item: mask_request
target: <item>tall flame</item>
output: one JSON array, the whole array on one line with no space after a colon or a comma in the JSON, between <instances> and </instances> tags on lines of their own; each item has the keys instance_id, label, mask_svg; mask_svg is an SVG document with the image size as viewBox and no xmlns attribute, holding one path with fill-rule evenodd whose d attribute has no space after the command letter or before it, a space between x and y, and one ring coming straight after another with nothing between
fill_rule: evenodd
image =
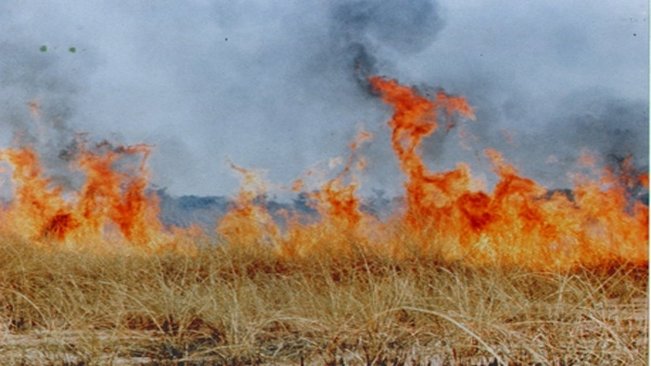
<instances>
[{"instance_id":1,"label":"tall flame","mask_svg":"<svg viewBox=\"0 0 651 366\"><path fill-rule=\"evenodd\" d=\"M625 174L617 177L607 170L600 181L580 181L574 186L575 197L573 201L561 193L546 197L546 189L532 180L519 175L517 169L505 161L499 152L488 148L485 152L500 180L492 193L473 190L473 179L467 166L461 164L453 171L434 173L427 168L418 149L423 139L436 131L438 114L451 118L453 112L467 118L474 118L473 111L463 98L448 96L440 91L433 101L424 98L411 89L391 80L375 77L370 82L386 102L395 109L390 121L393 149L407 178L406 188L407 210L403 219L424 250L432 249L433 244L440 247L434 248L450 259L463 259L470 262L524 265L539 268L599 265L623 261L644 265L648 262L648 207L637 201L630 206L626 188L627 180Z\"/></svg>"},{"instance_id":2,"label":"tall flame","mask_svg":"<svg viewBox=\"0 0 651 366\"><path fill-rule=\"evenodd\" d=\"M295 212L284 212L283 224L279 224L278 213L270 213L264 200L267 186L256 172L232 165L243 177L243 184L229 211L217 224L216 231L225 244L250 246L256 250L271 250L282 258L328 255L336 257L361 249L398 257L418 253L425 255L435 254L444 259L479 265L515 265L538 269L563 269L581 266L606 266L620 262L648 265L648 207L630 196L630 192L641 187L648 189L648 174L636 175L631 158L625 159L618 169L604 169L597 179L577 175L571 193L551 192L533 180L525 177L496 150L487 148L484 153L498 179L493 191L482 189L481 181L473 176L468 165L460 163L451 171L432 171L421 156L422 141L438 131L440 119L449 130L460 119L475 119L473 110L464 98L439 92L430 100L414 89L381 77L371 77L370 84L394 112L387 125L391 131L391 146L405 179L404 207L384 222L364 211L358 192L360 182L357 175L366 165L359 148L373 136L367 132L361 131L350 145L350 154L339 173L307 194L318 216L306 218ZM38 243L101 243L109 239L143 248L161 248L163 244L197 236L196 231L164 227L159 220L158 200L147 192L149 174L146 164L151 149L147 145L118 146L102 143L90 148L82 141L72 165L86 177L84 182L76 191L58 186L45 174L35 150L28 147L0 149L0 159L12 167L14 198L1 212L0 230L17 234ZM596 170L596 158L583 151L579 160L584 169ZM291 189L296 192L307 189L303 178L294 181ZM32 104L33 114L38 114L37 103Z\"/></svg>"}]
</instances>

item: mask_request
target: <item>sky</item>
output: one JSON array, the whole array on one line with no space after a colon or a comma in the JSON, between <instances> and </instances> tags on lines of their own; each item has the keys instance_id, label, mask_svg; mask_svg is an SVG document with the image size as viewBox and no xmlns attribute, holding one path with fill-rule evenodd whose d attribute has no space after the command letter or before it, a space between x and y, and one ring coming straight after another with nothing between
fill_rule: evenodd
<instances>
[{"instance_id":1,"label":"sky","mask_svg":"<svg viewBox=\"0 0 651 366\"><path fill-rule=\"evenodd\" d=\"M465 96L476 111L477 121L461 121L475 138L470 147L459 146L457 133L440 133L425 142L422 152L433 170L447 169L464 160L480 175L489 170L481 151L488 147L499 149L526 174L553 188L569 186L568 172L582 151L592 151L606 162L632 153L640 168L648 169L648 135L649 69L648 2L643 0L604 1L454 0L373 1L369 0L304 0L72 1L9 0L0 4L0 147L26 143L37 147L52 173L65 169L59 153L80 131L97 140L105 139L128 144L143 142L155 146L151 159L152 183L173 194L228 195L236 192L240 182L228 162L265 171L267 180L284 185L333 157L346 156L348 144L360 128L373 132L374 140L361 151L368 159L368 169L359 175L366 191L379 188L398 195L402 177L390 148L387 121L392 111L367 89L366 75L381 74L427 91L443 87L447 92ZM26 105L33 99L42 104L43 120L36 124Z\"/></svg>"}]
</instances>

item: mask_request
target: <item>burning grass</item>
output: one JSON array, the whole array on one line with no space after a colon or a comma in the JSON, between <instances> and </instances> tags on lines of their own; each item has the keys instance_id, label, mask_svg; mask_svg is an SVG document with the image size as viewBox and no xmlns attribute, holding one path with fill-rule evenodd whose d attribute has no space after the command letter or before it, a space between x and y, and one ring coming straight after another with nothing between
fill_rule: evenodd
<instances>
[{"instance_id":1,"label":"burning grass","mask_svg":"<svg viewBox=\"0 0 651 366\"><path fill-rule=\"evenodd\" d=\"M494 149L484 151L498 179L493 191L486 189L463 162L451 171L432 172L419 152L422 141L437 131L440 118L452 129L458 117L474 119L473 110L463 98L439 92L431 100L393 80L373 76L369 82L394 112L390 119L391 145L405 178L404 206L383 220L362 210L357 173L366 166L359 149L372 135L361 131L350 145L351 154L339 174L312 188L300 177L291 187L308 195L316 217L301 217L297 212L285 212L282 226L264 204L265 184L254 172L232 165L243 177L243 186L229 211L216 223L215 232L165 227L159 219L158 200L147 191L149 145L117 146L104 142L92 146L82 136L63 156L85 180L77 187L62 187L46 174L33 147L0 149L0 159L10 166L15 197L0 210L0 357L9 364L80 364L180 362L206 364L477 364L492 362L522 364L645 364L647 357L648 206L636 199L632 192L648 189L648 175L636 172L629 159L619 169L605 168L589 177L577 176L571 194L552 193L534 180L524 177Z\"/></svg>"},{"instance_id":2,"label":"burning grass","mask_svg":"<svg viewBox=\"0 0 651 366\"><path fill-rule=\"evenodd\" d=\"M307 189L310 204L320 217L307 224L297 212L285 212L285 226L279 225L260 198L266 194L266 185L254 172L232 165L243 177L243 186L231 209L216 225L215 232L228 242L271 243L275 252L286 258L319 255L315 252L334 251L343 256L349 251L351 242L373 251L378 248L397 258L404 256L405 241L413 243L420 253L441 255L448 261L466 261L478 265L524 265L536 270L564 270L608 265L613 262L628 262L641 266L648 266L648 207L631 193L648 189L648 174L637 172L628 158L617 170L611 167L594 168L593 176L577 175L570 195L551 193L541 184L524 176L495 149L486 149L485 154L498 180L493 190L486 189L485 182L473 176L468 165L461 161L455 169L440 172L429 169L420 151L423 140L438 131L440 119L453 129L457 117L474 119L473 110L465 99L440 91L431 99L393 80L372 76L370 83L393 112L388 122L391 133L391 146L404 176L404 206L383 221L361 209L358 173L364 169L365 162L359 151L361 145L371 139L372 135L362 130L350 145L351 154L338 175ZM146 162L152 147L144 145L117 146L104 141L92 146L81 135L63 156L84 179L77 187L63 187L48 176L35 150L28 146L0 149L0 160L10 165L14 198L0 209L0 233L16 235L30 242L76 247L83 243L122 242L154 252L178 247L181 239L191 234L192 229L166 228L160 221L157 197L147 192L149 173ZM299 191L307 188L300 177L291 186Z\"/></svg>"},{"instance_id":3,"label":"burning grass","mask_svg":"<svg viewBox=\"0 0 651 366\"><path fill-rule=\"evenodd\" d=\"M516 268L467 266L462 263L444 263L439 258L420 255L398 259L357 249L344 256L321 255L288 260L260 248L237 245L206 246L190 255L173 251L155 254L124 248L100 255L95 251L38 248L14 238L4 237L0 249L0 302L0 356L5 364L90 364L186 361L190 364L300 364L419 364L475 364L495 359L510 363L575 364L645 364L648 356L647 269L623 264L605 269L577 269L570 272L539 272Z\"/></svg>"}]
</instances>

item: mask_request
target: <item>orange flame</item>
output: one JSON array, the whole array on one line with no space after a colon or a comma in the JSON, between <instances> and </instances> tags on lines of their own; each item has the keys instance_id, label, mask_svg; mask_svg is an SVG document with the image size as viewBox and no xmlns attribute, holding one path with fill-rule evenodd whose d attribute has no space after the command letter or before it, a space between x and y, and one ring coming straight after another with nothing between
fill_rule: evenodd
<instances>
[{"instance_id":1,"label":"orange flame","mask_svg":"<svg viewBox=\"0 0 651 366\"><path fill-rule=\"evenodd\" d=\"M57 242L90 240L95 241L103 239L112 224L126 241L145 246L154 243L158 235L162 233L162 226L158 219L158 205L155 197L146 193L148 174L145 163L150 151L147 145L134 145L100 149L105 151L93 152L82 146L75 165L86 175L86 181L79 191L74 193L71 200L64 199L63 189L57 186L49 179L44 177L44 173L35 151L29 148L7 149L0 151L0 159L9 163L13 168L12 180L14 184L15 197L3 216L6 230L15 232L29 239L39 241L48 240ZM142 161L135 171L122 172L114 166L122 159L140 154Z\"/></svg>"},{"instance_id":2,"label":"orange flame","mask_svg":"<svg viewBox=\"0 0 651 366\"><path fill-rule=\"evenodd\" d=\"M357 195L359 183L354 175L354 171L364 170L364 162L358 155L358 150L362 144L370 140L372 136L368 131L361 131L349 146L350 154L346 163L341 171L333 178L327 181L316 191L310 194L314 207L318 212L321 218L316 222L304 224L296 217L290 218L286 235L278 242L278 251L285 257L290 258L308 256L317 256L325 252L335 255L343 256L350 253L353 245L367 243L368 239L364 232L372 226L373 220L361 210L361 201Z\"/></svg>"},{"instance_id":3,"label":"orange flame","mask_svg":"<svg viewBox=\"0 0 651 366\"><path fill-rule=\"evenodd\" d=\"M374 77L370 83L394 110L389 126L392 133L392 146L406 179L404 212L381 224L360 210L360 200L356 195L359 182L344 183L343 179L350 173L362 135L351 146L351 156L341 173L312 194L321 217L317 223L303 224L297 220L291 221L286 235L280 235L277 226L273 231L275 248L286 257L314 255L326 250L342 255L350 251L352 246L362 246L372 250L384 250L388 255L401 256L413 251L414 243L421 254L438 253L446 260L462 260L473 264L516 265L539 269L565 269L580 266L606 266L621 261L645 266L648 262L648 208L640 202L632 202L627 195L631 180L631 162L626 160L619 175L606 171L598 182L583 178L577 181L571 197L560 193L548 194L544 187L532 180L524 177L495 150L487 149L485 153L499 179L492 192L478 190L483 184L471 175L468 165L460 164L452 171L433 172L426 165L419 150L423 140L437 131L439 118L445 118L449 126L455 114L474 120L473 110L464 99L439 92L434 100L425 99L415 91L392 80Z\"/></svg>"},{"instance_id":4,"label":"orange flame","mask_svg":"<svg viewBox=\"0 0 651 366\"><path fill-rule=\"evenodd\" d=\"M564 195L556 194L549 198L545 197L546 190L534 181L520 176L513 166L505 162L497 151L488 149L486 153L500 179L492 193L472 191L472 178L469 170L464 164L449 172L433 173L426 167L418 151L422 139L436 131L437 111L443 110L448 119L454 111L466 118L473 118L473 112L464 99L439 93L434 101L430 101L394 81L373 77L370 82L381 94L385 102L394 107L394 114L389 124L392 129L393 148L408 179L406 186L407 211L404 219L424 248L429 250L435 241L438 250L451 259L463 259L471 262L524 265L539 268L560 267L564 268L580 265L596 265L624 261L644 265L648 264L648 207L636 201L629 210L626 189L628 184L627 173L617 178L607 174L600 182L587 181L576 184L574 203Z\"/></svg>"},{"instance_id":5,"label":"orange flame","mask_svg":"<svg viewBox=\"0 0 651 366\"><path fill-rule=\"evenodd\" d=\"M219 222L217 228L217 233L221 235L227 243L238 245L251 245L265 243L272 244L278 233L277 226L261 200L266 191L266 186L259 173L249 170L243 168L231 163L231 167L243 176L243 184L233 206L230 210Z\"/></svg>"},{"instance_id":6,"label":"orange flame","mask_svg":"<svg viewBox=\"0 0 651 366\"><path fill-rule=\"evenodd\" d=\"M455 112L467 118L474 118L474 114L472 109L463 98L449 96L442 92L437 93L436 99L431 101L417 94L410 88L400 85L396 81L374 77L370 80L372 86L380 92L384 101L394 107L395 112L389 123L392 133L392 146L402 169L408 179L405 185L406 191L407 208L406 219L410 225L420 228L424 222L421 218L430 218L437 222L437 217L441 212L435 209L446 205L449 200L457 197L466 190L471 181L466 165L460 165L457 170L444 173L433 173L426 166L419 154L419 149L423 139L435 132L438 127L437 119L440 111L449 121Z\"/></svg>"},{"instance_id":7,"label":"orange flame","mask_svg":"<svg viewBox=\"0 0 651 366\"><path fill-rule=\"evenodd\" d=\"M581 266L605 266L621 262L644 266L648 265L648 207L630 197L630 193L642 186L648 188L648 174L637 174L630 156L616 169L604 170L596 180L577 175L572 191L551 193L534 180L524 177L494 149L486 149L484 153L499 180L492 191L485 189L482 180L473 176L468 165L460 162L454 170L436 172L427 167L420 150L423 140L437 132L441 118L448 128L457 124L457 118L475 119L473 110L464 98L440 92L431 100L394 80L372 76L370 84L394 111L388 125L391 131L391 145L405 178L404 207L384 222L365 212L358 191L361 184L356 174L364 169L365 161L358 150L373 136L362 130L350 145L350 153L340 172L307 195L319 216L305 218L291 212L284 212L285 223L281 225L265 204L267 185L257 172L231 165L243 178L242 187L230 210L217 224L216 232L226 243L270 250L286 259L329 253L336 257L360 248L399 257L414 253L439 255L443 259L479 265L514 265L537 269L566 269ZM197 238L197 229L164 228L158 218L159 211L156 197L147 193L149 174L146 164L151 149L147 145L115 146L103 143L91 148L81 141L73 164L86 178L78 190L60 187L46 176L34 149L26 147L0 150L0 159L12 167L14 199L1 213L0 229L40 243L65 243L102 242L111 238L143 248L165 248L184 237ZM310 171L291 185L291 191L298 192L309 186L304 178L314 173ZM584 168L595 168L596 160L584 151L579 160ZM335 167L344 161L335 159L330 161Z\"/></svg>"},{"instance_id":8,"label":"orange flame","mask_svg":"<svg viewBox=\"0 0 651 366\"><path fill-rule=\"evenodd\" d=\"M372 136L368 131L361 131L355 139L349 146L351 152L347 161L344 167L336 177L326 182L312 197L319 203L318 208L322 216L339 223L342 227L350 230L359 224L363 216L360 210L360 201L356 194L359 183L353 178L347 185L344 180L351 172L354 167L361 171L364 167L364 160L357 160L357 151L361 144L370 140Z\"/></svg>"}]
</instances>

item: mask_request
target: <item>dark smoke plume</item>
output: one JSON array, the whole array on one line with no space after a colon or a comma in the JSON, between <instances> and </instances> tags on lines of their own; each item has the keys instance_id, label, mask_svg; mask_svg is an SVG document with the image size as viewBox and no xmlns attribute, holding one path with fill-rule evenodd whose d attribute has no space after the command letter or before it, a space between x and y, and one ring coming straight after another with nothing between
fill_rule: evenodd
<instances>
[{"instance_id":1,"label":"dark smoke plume","mask_svg":"<svg viewBox=\"0 0 651 366\"><path fill-rule=\"evenodd\" d=\"M382 73L383 69L392 67L389 59L380 57L382 50L402 55L419 52L424 49L432 43L443 26L437 3L429 0L416 0L407 2L396 0L379 1L365 0L357 1L339 1L331 9L331 17L330 32L333 38L337 50L348 57L346 61L353 71L357 82L365 90L371 92L367 81L370 75Z\"/></svg>"}]
</instances>

